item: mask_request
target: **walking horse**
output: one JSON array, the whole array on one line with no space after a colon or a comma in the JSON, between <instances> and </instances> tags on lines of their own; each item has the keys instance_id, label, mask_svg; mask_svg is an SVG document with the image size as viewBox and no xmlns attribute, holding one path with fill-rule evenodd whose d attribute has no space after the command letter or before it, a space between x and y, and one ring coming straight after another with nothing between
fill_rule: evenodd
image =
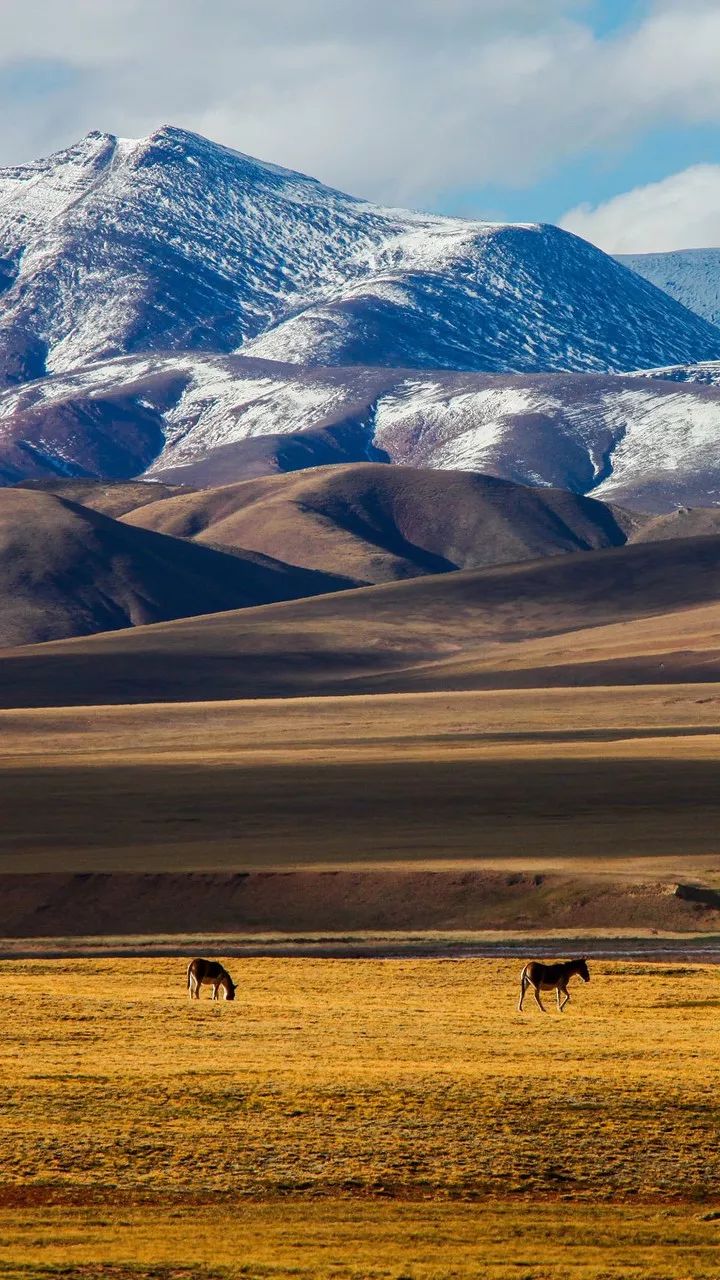
<instances>
[{"instance_id":1,"label":"walking horse","mask_svg":"<svg viewBox=\"0 0 720 1280\"><path fill-rule=\"evenodd\" d=\"M524 996L529 985L533 988L535 1001L543 1012L547 1012L542 1003L540 996L540 990L555 990L556 994L558 1011L562 1012L570 999L567 987L570 978L576 974L587 983L590 979L586 956L578 959L547 964L539 961L530 961L524 966L521 976L521 990L518 1011L522 1011ZM561 1003L561 993L563 998Z\"/></svg>"}]
</instances>

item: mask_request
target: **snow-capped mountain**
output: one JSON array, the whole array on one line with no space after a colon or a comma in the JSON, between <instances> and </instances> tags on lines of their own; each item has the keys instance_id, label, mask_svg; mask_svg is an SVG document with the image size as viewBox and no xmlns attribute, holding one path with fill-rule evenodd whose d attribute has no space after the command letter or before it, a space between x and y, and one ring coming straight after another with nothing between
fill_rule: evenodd
<instances>
[{"instance_id":1,"label":"snow-capped mountain","mask_svg":"<svg viewBox=\"0 0 720 1280\"><path fill-rule=\"evenodd\" d=\"M720 358L720 332L586 242L550 226L489 224L380 208L324 186L313 179L256 160L168 126L139 141L92 132L71 148L34 163L0 171L0 372L9 384L71 369L88 360L144 351L231 351L302 364L379 365L478 371L611 370Z\"/></svg>"},{"instance_id":2,"label":"snow-capped mountain","mask_svg":"<svg viewBox=\"0 0 720 1280\"><path fill-rule=\"evenodd\" d=\"M632 255L618 255L617 260L659 288L687 308L716 326L720 325L720 248L708 248Z\"/></svg>"},{"instance_id":3,"label":"snow-capped mountain","mask_svg":"<svg viewBox=\"0 0 720 1280\"><path fill-rule=\"evenodd\" d=\"M228 483L244 477L332 462L376 460L429 468L476 470L525 484L554 486L650 511L671 510L680 503L705 506L720 503L720 388L692 382L682 386L668 377L583 374L500 375L372 368L307 368L239 356L183 355L123 357L36 381L0 394L0 482L12 483L26 476L88 475L124 477L139 474L199 486Z\"/></svg>"}]
</instances>

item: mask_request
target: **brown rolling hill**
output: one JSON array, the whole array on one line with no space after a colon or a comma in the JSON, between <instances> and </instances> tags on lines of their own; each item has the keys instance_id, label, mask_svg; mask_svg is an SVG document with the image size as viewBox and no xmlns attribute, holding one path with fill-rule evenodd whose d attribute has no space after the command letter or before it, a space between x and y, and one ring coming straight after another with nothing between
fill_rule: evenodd
<instances>
[{"instance_id":1,"label":"brown rolling hill","mask_svg":"<svg viewBox=\"0 0 720 1280\"><path fill-rule=\"evenodd\" d=\"M424 577L348 592L135 630L7 653L0 665L0 705L7 707L157 701L188 701L431 688L633 683L717 679L720 648L720 536L626 546L487 569ZM609 652L594 650L590 640L599 630L610 629ZM529 649L525 667L515 661L524 645Z\"/></svg>"},{"instance_id":2,"label":"brown rolling hill","mask_svg":"<svg viewBox=\"0 0 720 1280\"><path fill-rule=\"evenodd\" d=\"M532 488L469 471L439 471L371 463L322 467L250 480L214 489L185 493L146 505L124 516L127 523L222 547L250 549L310 568L339 573L361 584L373 584L421 575L476 568L622 544L644 520L591 499L553 488Z\"/></svg>"},{"instance_id":3,"label":"brown rolling hill","mask_svg":"<svg viewBox=\"0 0 720 1280\"><path fill-rule=\"evenodd\" d=\"M720 535L720 507L710 508L697 508L679 507L676 511L661 515L639 518L636 527L630 535L630 540L637 542L652 542L691 537Z\"/></svg>"},{"instance_id":4,"label":"brown rolling hill","mask_svg":"<svg viewBox=\"0 0 720 1280\"><path fill-rule=\"evenodd\" d=\"M48 493L19 489L0 489L0 645L11 646L42 642L73 635L78 636L298 597L344 585L342 579L293 567L254 553L243 555L225 554L147 530L132 528L100 513Z\"/></svg>"},{"instance_id":5,"label":"brown rolling hill","mask_svg":"<svg viewBox=\"0 0 720 1280\"><path fill-rule=\"evenodd\" d=\"M61 478L50 480L26 480L14 487L54 495L82 505L115 518L148 504L154 504L168 498L191 492L184 486L141 480L115 481L75 478Z\"/></svg>"}]
</instances>

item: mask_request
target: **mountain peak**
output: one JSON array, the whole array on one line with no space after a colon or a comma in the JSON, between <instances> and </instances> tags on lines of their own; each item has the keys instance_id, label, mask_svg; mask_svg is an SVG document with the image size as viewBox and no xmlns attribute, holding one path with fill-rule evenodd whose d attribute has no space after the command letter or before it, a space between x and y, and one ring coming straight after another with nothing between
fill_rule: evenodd
<instances>
[{"instance_id":1,"label":"mountain peak","mask_svg":"<svg viewBox=\"0 0 720 1280\"><path fill-rule=\"evenodd\" d=\"M99 359L143 351L177 350L233 352L304 365L367 365L478 371L625 370L719 358L720 333L588 244L556 228L482 223L374 206L303 175L251 157L171 124L163 124L144 138L132 139L97 130L48 159L0 172L0 293L4 310L0 330L0 380L16 383Z\"/></svg>"},{"instance_id":2,"label":"mountain peak","mask_svg":"<svg viewBox=\"0 0 720 1280\"><path fill-rule=\"evenodd\" d=\"M305 184L309 187L322 188L323 184L309 175L267 162L224 144L213 141L201 134L170 124L163 124L144 137L129 139L92 130L79 145L88 142L91 147L105 145L114 147L118 160L140 165L150 157L174 158L181 161L193 161L209 170L232 166L242 166L245 172L252 171L291 182ZM338 196L348 200L354 199L337 191Z\"/></svg>"}]
</instances>

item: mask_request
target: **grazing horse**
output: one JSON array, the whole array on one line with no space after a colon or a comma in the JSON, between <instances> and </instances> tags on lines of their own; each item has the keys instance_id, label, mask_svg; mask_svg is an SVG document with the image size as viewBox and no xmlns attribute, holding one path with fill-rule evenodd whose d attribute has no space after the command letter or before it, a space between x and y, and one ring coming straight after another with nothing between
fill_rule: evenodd
<instances>
[{"instance_id":1,"label":"grazing horse","mask_svg":"<svg viewBox=\"0 0 720 1280\"><path fill-rule=\"evenodd\" d=\"M536 1002L543 1012L547 1012L540 998L540 990L556 990L558 1011L562 1012L570 997L567 987L569 979L576 973L587 983L590 979L586 956L578 959L548 964L543 962L531 961L526 964L521 973L521 990L518 1011L522 1011L524 997L528 986L532 986ZM564 997L561 1003L561 992Z\"/></svg>"},{"instance_id":2,"label":"grazing horse","mask_svg":"<svg viewBox=\"0 0 720 1280\"><path fill-rule=\"evenodd\" d=\"M212 985L212 1000L218 1000L218 993L222 991L225 1000L231 1001L235 999L236 986L228 972L219 962L196 957L189 964L187 970L187 986L190 998L200 999L200 987L204 984Z\"/></svg>"}]
</instances>

